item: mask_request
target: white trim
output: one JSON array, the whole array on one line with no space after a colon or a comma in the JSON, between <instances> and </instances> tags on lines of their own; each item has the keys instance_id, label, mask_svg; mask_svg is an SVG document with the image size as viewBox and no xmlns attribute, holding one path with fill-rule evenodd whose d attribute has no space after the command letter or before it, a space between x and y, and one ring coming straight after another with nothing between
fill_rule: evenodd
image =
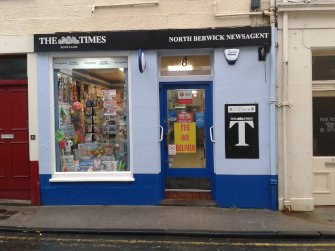
<instances>
[{"instance_id":1,"label":"white trim","mask_svg":"<svg viewBox=\"0 0 335 251\"><path fill-rule=\"evenodd\" d=\"M49 179L49 182L131 182L135 181L134 177L132 172L79 172L81 173L75 172L68 172L64 173L59 172L52 174L52 178Z\"/></svg>"},{"instance_id":2,"label":"white trim","mask_svg":"<svg viewBox=\"0 0 335 251\"><path fill-rule=\"evenodd\" d=\"M127 119L128 123L127 127L128 135L128 158L129 168L130 172L132 172L134 167L134 159L133 161L134 151L132 142L133 136L132 115L133 108L132 110L132 92L131 75L133 71L131 61L131 56L130 52L128 52L124 54L127 55L127 58L128 65L127 70L128 68L127 74L128 74L127 79L127 89L128 95L127 99L128 105L128 117Z\"/></svg>"},{"instance_id":3,"label":"white trim","mask_svg":"<svg viewBox=\"0 0 335 251\"><path fill-rule=\"evenodd\" d=\"M277 12L293 12L312 11L334 11L335 9L335 4L331 2L325 3L314 3L312 4L303 2L299 3L288 3L283 2L277 4Z\"/></svg>"},{"instance_id":4,"label":"white trim","mask_svg":"<svg viewBox=\"0 0 335 251\"><path fill-rule=\"evenodd\" d=\"M160 50L157 56L158 56L158 66L157 70L158 78L159 82L176 82L185 81L189 82L196 81L213 81L214 75L214 53L212 49L178 49L174 50ZM210 69L211 73L208 75L195 75L173 76L162 76L161 73L161 58L164 57L168 57L171 56L181 56L179 57L186 56L210 56L211 66L210 64Z\"/></svg>"},{"instance_id":5,"label":"white trim","mask_svg":"<svg viewBox=\"0 0 335 251\"><path fill-rule=\"evenodd\" d=\"M28 125L29 131L29 151L30 161L39 161L39 147L38 112L38 89L37 63L36 54L28 53L27 56L27 62L28 84L28 115L29 127ZM35 140L31 140L30 135L35 135Z\"/></svg>"},{"instance_id":6,"label":"white trim","mask_svg":"<svg viewBox=\"0 0 335 251\"><path fill-rule=\"evenodd\" d=\"M331 91L335 90L335 80L327 80L323 81L313 81L312 84L312 90L315 91Z\"/></svg>"},{"instance_id":7,"label":"white trim","mask_svg":"<svg viewBox=\"0 0 335 251\"><path fill-rule=\"evenodd\" d=\"M133 163L132 154L129 154L129 165L130 171L110 172L57 172L56 169L55 142L53 139L55 139L55 116L54 109L55 105L54 100L54 77L53 58L70 58L83 57L87 58L92 57L92 58L105 57L127 57L128 69L128 119L128 153L132 153L131 136L132 132L131 127L131 80L130 75L131 69L130 53L128 52L118 52L114 53L102 52L79 52L70 52L52 53L48 54L49 62L49 84L51 85L49 94L50 100L50 130L51 140L50 144L51 154L51 177L48 182L131 182L135 181L133 174Z\"/></svg>"},{"instance_id":8,"label":"white trim","mask_svg":"<svg viewBox=\"0 0 335 251\"><path fill-rule=\"evenodd\" d=\"M134 7L145 6L149 6L153 5L154 6L158 6L159 4L159 2L157 1L151 1L149 2L128 3L114 4L104 5L93 5L92 9L91 10L92 15L94 13L96 9L105 8L112 8L129 7Z\"/></svg>"},{"instance_id":9,"label":"white trim","mask_svg":"<svg viewBox=\"0 0 335 251\"><path fill-rule=\"evenodd\" d=\"M33 35L1 35L0 38L0 50L1 54L10 53L34 53L34 42Z\"/></svg>"},{"instance_id":10,"label":"white trim","mask_svg":"<svg viewBox=\"0 0 335 251\"><path fill-rule=\"evenodd\" d=\"M50 54L48 58L49 68L49 85L50 83L49 91L50 105L49 109L50 117L50 132L51 137L49 149L51 149L51 164L50 162L52 175L53 177L55 173L56 175L56 166L55 145L55 112L54 114L55 109L54 96L55 95L54 90L54 79L53 62L53 58Z\"/></svg>"}]
</instances>

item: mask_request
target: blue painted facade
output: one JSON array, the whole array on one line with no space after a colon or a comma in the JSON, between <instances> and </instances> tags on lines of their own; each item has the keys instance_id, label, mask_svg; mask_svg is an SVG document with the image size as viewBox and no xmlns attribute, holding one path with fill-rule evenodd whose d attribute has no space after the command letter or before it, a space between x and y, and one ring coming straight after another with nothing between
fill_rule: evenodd
<instances>
[{"instance_id":1,"label":"blue painted facade","mask_svg":"<svg viewBox=\"0 0 335 251\"><path fill-rule=\"evenodd\" d=\"M163 80L159 76L159 55L172 52L145 51L147 67L143 73L138 71L137 50L124 53L128 58L130 110L129 123L130 153L131 157L130 168L134 181L122 182L117 181L99 182L92 181L88 182L51 182L52 175L55 171L55 161L54 157L55 145L52 130L54 124L53 103L53 73L50 66L50 61L54 55L50 53L43 53L37 54L39 133L39 153L41 205L158 205L164 197L164 172L161 161L161 148L158 142L161 116L159 109L160 100L159 93L159 82L189 82L193 81L210 83L212 92L211 100L213 113L211 120L214 127L215 143L211 148L213 160L211 164L212 196L219 207L256 208L264 208L277 210L278 182L277 174L271 171L270 163L272 157L270 151L271 138L277 138L270 135L270 82L271 68L269 55L265 61L258 61L258 47L241 47L240 56L234 65L229 65L224 57L224 48L215 49L208 51L198 50L187 50L186 54L211 54L213 71L212 75L208 77L178 77ZM225 104L244 104L257 103L259 107L259 159L226 159L225 154L225 115L224 108ZM97 57L106 56L105 53L67 53L57 54L57 57ZM172 53L179 56L185 52L179 50ZM114 56L111 51L107 56Z\"/></svg>"},{"instance_id":2,"label":"blue painted facade","mask_svg":"<svg viewBox=\"0 0 335 251\"><path fill-rule=\"evenodd\" d=\"M263 175L217 175L216 178L217 189L216 196L216 200L219 207L232 208L260 208L276 210L278 207L277 203L272 205L273 196L276 196L276 200L277 202L277 195L271 192L273 188L273 181L277 180L277 176Z\"/></svg>"},{"instance_id":3,"label":"blue painted facade","mask_svg":"<svg viewBox=\"0 0 335 251\"><path fill-rule=\"evenodd\" d=\"M128 182L72 182L56 183L48 182L52 175L40 175L41 197L41 204L44 205L158 205L162 199L161 190L161 176L152 174L142 175L144 174L134 175L135 181L127 183Z\"/></svg>"}]
</instances>

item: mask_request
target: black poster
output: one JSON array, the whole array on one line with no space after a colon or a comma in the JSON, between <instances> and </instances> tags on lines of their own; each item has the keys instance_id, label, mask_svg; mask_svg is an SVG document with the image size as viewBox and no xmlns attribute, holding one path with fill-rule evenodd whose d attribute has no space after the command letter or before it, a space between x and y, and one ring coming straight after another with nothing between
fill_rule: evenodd
<instances>
[{"instance_id":1,"label":"black poster","mask_svg":"<svg viewBox=\"0 0 335 251\"><path fill-rule=\"evenodd\" d=\"M225 142L226 158L243 159L259 159L259 145L258 104L225 104Z\"/></svg>"},{"instance_id":2,"label":"black poster","mask_svg":"<svg viewBox=\"0 0 335 251\"><path fill-rule=\"evenodd\" d=\"M167 49L209 48L235 47L246 46L262 46L269 47L271 43L271 28L267 26L265 27L248 27L226 28L202 29L157 30L131 31L97 32L77 32L69 33L37 34L34 35L34 52L60 51L85 51L110 50Z\"/></svg>"}]
</instances>

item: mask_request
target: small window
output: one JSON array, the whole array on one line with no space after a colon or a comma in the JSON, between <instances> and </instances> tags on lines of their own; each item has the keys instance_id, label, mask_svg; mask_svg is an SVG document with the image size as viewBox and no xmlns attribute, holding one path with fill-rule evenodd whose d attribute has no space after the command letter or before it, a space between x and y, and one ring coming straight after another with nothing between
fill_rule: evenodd
<instances>
[{"instance_id":1,"label":"small window","mask_svg":"<svg viewBox=\"0 0 335 251\"><path fill-rule=\"evenodd\" d=\"M335 91L328 90L330 91L313 91L313 156L335 156Z\"/></svg>"},{"instance_id":2,"label":"small window","mask_svg":"<svg viewBox=\"0 0 335 251\"><path fill-rule=\"evenodd\" d=\"M26 55L17 55L13 56L1 56L0 59L0 80L23 80L27 79L27 59Z\"/></svg>"},{"instance_id":3,"label":"small window","mask_svg":"<svg viewBox=\"0 0 335 251\"><path fill-rule=\"evenodd\" d=\"M320 80L335 80L335 56L331 55L332 56L327 55L329 56L313 56L312 59L312 79L313 81Z\"/></svg>"},{"instance_id":4,"label":"small window","mask_svg":"<svg viewBox=\"0 0 335 251\"><path fill-rule=\"evenodd\" d=\"M56 156L56 172L108 172L129 171L129 167L128 136L127 131L128 125L127 58L119 57L121 58L54 58L55 85L55 134Z\"/></svg>"},{"instance_id":5,"label":"small window","mask_svg":"<svg viewBox=\"0 0 335 251\"><path fill-rule=\"evenodd\" d=\"M176 76L207 75L211 75L211 55L198 55L196 56L162 56L160 64L160 72L161 76Z\"/></svg>"}]
</instances>

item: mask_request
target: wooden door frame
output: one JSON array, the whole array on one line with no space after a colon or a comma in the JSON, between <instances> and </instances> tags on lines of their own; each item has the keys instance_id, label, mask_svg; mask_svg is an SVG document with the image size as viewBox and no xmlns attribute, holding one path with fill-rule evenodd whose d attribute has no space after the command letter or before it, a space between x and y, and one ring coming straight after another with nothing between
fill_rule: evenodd
<instances>
[{"instance_id":1,"label":"wooden door frame","mask_svg":"<svg viewBox=\"0 0 335 251\"><path fill-rule=\"evenodd\" d=\"M37 206L41 205L40 204L40 190L39 171L39 165L38 161L31 161L30 158L30 154L29 156L29 161L30 181L30 196L31 204ZM14 80L10 79L8 80L0 80L0 86L27 86L27 92L29 92L28 85L28 80ZM29 111L28 113L28 134L29 132ZM28 96L28 100L27 107L29 106L29 94ZM30 143L28 144L29 148L29 152L30 150ZM29 138L28 141L29 143Z\"/></svg>"}]
</instances>

